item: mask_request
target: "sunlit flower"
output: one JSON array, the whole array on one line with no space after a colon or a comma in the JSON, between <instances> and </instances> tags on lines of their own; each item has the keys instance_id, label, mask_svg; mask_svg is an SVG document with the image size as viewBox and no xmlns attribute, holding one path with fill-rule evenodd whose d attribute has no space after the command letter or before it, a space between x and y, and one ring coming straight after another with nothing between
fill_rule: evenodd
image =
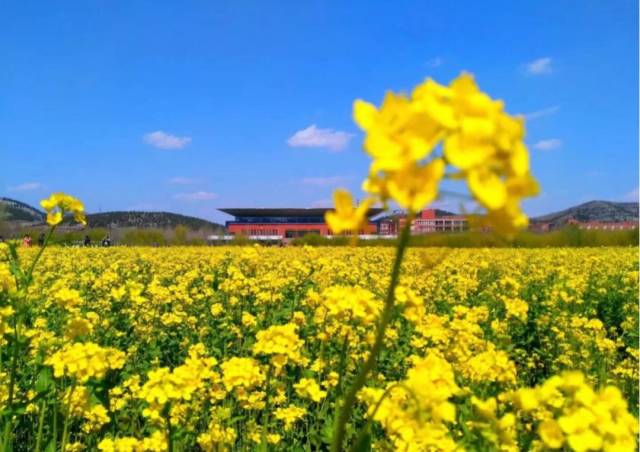
<instances>
[{"instance_id":1,"label":"sunlit flower","mask_svg":"<svg viewBox=\"0 0 640 452\"><path fill-rule=\"evenodd\" d=\"M82 224L86 224L86 218L84 212L84 206L81 201L74 197L61 192L52 193L49 198L45 199L40 202L41 207L47 212L47 223L54 226L61 222L65 213L69 213L73 214L75 221Z\"/></svg>"}]
</instances>

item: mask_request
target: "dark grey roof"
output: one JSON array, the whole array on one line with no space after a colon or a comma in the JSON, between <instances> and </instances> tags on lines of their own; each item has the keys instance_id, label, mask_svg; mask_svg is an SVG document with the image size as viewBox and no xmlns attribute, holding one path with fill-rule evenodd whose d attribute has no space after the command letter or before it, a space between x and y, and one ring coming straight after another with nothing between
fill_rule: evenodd
<instances>
[{"instance_id":1,"label":"dark grey roof","mask_svg":"<svg viewBox=\"0 0 640 452\"><path fill-rule=\"evenodd\" d=\"M317 217L321 217L328 211L335 210L332 208L220 208L217 210L236 217ZM367 213L367 217L372 217L381 213L384 210L380 208L370 208Z\"/></svg>"}]
</instances>

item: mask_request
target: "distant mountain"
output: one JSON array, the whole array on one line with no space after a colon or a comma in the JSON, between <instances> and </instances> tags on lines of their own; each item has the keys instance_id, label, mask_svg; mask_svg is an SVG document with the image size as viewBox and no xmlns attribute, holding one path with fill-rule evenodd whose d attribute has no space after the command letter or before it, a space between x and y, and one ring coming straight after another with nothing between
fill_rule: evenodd
<instances>
[{"instance_id":1,"label":"distant mountain","mask_svg":"<svg viewBox=\"0 0 640 452\"><path fill-rule=\"evenodd\" d=\"M163 212L115 211L91 214L87 214L87 224L91 227L101 227L124 228L128 227L147 228L172 228L179 225L183 225L192 230L207 229L217 232L224 230L222 225L199 218L173 213ZM0 221L4 221L20 223L39 224L45 222L45 214L34 207L20 201L0 196Z\"/></svg>"},{"instance_id":2,"label":"distant mountain","mask_svg":"<svg viewBox=\"0 0 640 452\"><path fill-rule=\"evenodd\" d=\"M87 215L87 224L91 227L100 227L123 228L131 227L142 228L172 228L179 225L183 225L192 230L205 229L211 229L215 231L219 231L223 230L223 226L219 224L198 218L174 213L164 212L122 211L115 211L111 212L96 213Z\"/></svg>"},{"instance_id":3,"label":"distant mountain","mask_svg":"<svg viewBox=\"0 0 640 452\"><path fill-rule=\"evenodd\" d=\"M448 216L453 216L458 215L458 214L444 210L439 209L435 209L435 213L437 218Z\"/></svg>"},{"instance_id":4,"label":"distant mountain","mask_svg":"<svg viewBox=\"0 0 640 452\"><path fill-rule=\"evenodd\" d=\"M609 222L638 221L639 215L639 203L630 202L590 201L564 210L533 218L531 220L532 224L541 223L550 223L553 228L560 227L567 223L571 218L580 222L594 221Z\"/></svg>"},{"instance_id":5,"label":"distant mountain","mask_svg":"<svg viewBox=\"0 0 640 452\"><path fill-rule=\"evenodd\" d=\"M114 211L101 213L87 214L87 222L90 227L134 228L172 228L179 225L183 225L192 230L206 229L221 233L224 229L222 225L199 218L167 212ZM639 203L630 202L591 201L564 210L532 218L531 224L550 223L552 229L561 227L571 219L582 222L593 221L609 222L638 221L639 215ZM40 224L45 221L45 214L36 208L20 201L0 196L0 221L7 221L19 223ZM441 217L456 214L436 208L436 216ZM378 219L395 217L404 213L400 211L395 211L391 214Z\"/></svg>"},{"instance_id":6,"label":"distant mountain","mask_svg":"<svg viewBox=\"0 0 640 452\"><path fill-rule=\"evenodd\" d=\"M0 197L0 220L30 223L43 223L45 216L43 212L23 202L4 197Z\"/></svg>"}]
</instances>

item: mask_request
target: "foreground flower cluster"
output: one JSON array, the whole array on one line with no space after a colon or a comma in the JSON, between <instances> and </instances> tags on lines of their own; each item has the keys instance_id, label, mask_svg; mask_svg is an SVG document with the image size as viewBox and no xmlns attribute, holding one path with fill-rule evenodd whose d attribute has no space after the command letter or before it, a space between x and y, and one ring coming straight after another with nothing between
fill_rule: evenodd
<instances>
[{"instance_id":1,"label":"foreground flower cluster","mask_svg":"<svg viewBox=\"0 0 640 452\"><path fill-rule=\"evenodd\" d=\"M47 249L29 287L28 302L13 310L9 300L19 296L7 263L0 259L0 329L3 333L0 402L4 413L8 400L10 350L7 345L18 317L24 353L18 356L11 425L16 450L31 450L57 444L68 450L140 451L253 449L262 446L278 450L318 450L331 444L336 409L370 350L388 282L393 252L385 248L274 249L250 248L177 248ZM409 250L395 295L396 304L377 366L360 391L346 435L346 444L370 444L381 450L636 450L638 405L638 263L635 249L444 250ZM36 251L25 250L21 257L26 259Z\"/></svg>"},{"instance_id":2,"label":"foreground flower cluster","mask_svg":"<svg viewBox=\"0 0 640 452\"><path fill-rule=\"evenodd\" d=\"M362 100L355 100L353 111L354 120L365 133L363 148L372 159L367 177L361 186L368 196L358 208L354 209L351 195L344 189L334 192L336 212L327 214L327 221L335 232L357 231L364 220L366 209L378 201L386 206L389 201L394 201L409 212L411 217L437 198L442 180L465 180L470 194L486 212L480 221L506 235L527 226L528 219L520 207L521 199L537 195L539 190L537 182L530 173L529 154L524 142L525 132L524 117L508 115L503 101L493 99L479 88L471 74L462 73L446 87L429 78L415 88L410 95L388 92L379 108Z\"/></svg>"}]
</instances>

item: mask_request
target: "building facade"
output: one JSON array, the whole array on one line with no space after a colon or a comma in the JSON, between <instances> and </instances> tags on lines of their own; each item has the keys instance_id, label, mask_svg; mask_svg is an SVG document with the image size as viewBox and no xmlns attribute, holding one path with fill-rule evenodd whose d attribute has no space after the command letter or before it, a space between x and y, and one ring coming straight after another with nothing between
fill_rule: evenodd
<instances>
[{"instance_id":1,"label":"building facade","mask_svg":"<svg viewBox=\"0 0 640 452\"><path fill-rule=\"evenodd\" d=\"M629 230L634 229L638 227L638 221L622 221L616 222L594 221L587 221L583 222L573 219L567 221L567 225L572 225L585 230Z\"/></svg>"},{"instance_id":2,"label":"building facade","mask_svg":"<svg viewBox=\"0 0 640 452\"><path fill-rule=\"evenodd\" d=\"M411 224L411 231L413 235L419 235L440 232L453 232L464 231L468 229L468 222L465 216L457 215L438 215L436 209L425 209L418 214ZM398 215L385 218L378 222L378 234L383 236L388 235L398 235L399 229L403 228L406 222L406 215Z\"/></svg>"},{"instance_id":3,"label":"building facade","mask_svg":"<svg viewBox=\"0 0 640 452\"><path fill-rule=\"evenodd\" d=\"M570 226L576 227L583 230L601 230L605 231L626 230L630 230L638 228L638 221L580 221L570 217L566 222L559 222L555 223L545 222L538 222L530 224L529 230L536 232L548 232Z\"/></svg>"},{"instance_id":4,"label":"building facade","mask_svg":"<svg viewBox=\"0 0 640 452\"><path fill-rule=\"evenodd\" d=\"M219 210L234 217L234 219L225 223L227 234L234 236L241 235L254 240L274 240L291 239L303 236L307 234L316 234L324 236L332 236L333 234L329 227L325 222L324 217L325 213L334 209L328 208L313 208L309 209L297 208L224 208ZM375 234L377 230L376 223L368 221L361 230L356 232L361 235ZM368 219L382 212L382 209L371 208L366 215Z\"/></svg>"}]
</instances>

